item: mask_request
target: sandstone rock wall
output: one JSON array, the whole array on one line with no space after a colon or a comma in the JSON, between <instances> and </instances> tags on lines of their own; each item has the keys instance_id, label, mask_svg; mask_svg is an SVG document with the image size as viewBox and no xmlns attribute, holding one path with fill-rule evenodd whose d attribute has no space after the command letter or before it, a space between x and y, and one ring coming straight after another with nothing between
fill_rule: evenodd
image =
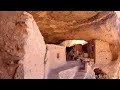
<instances>
[{"instance_id":1,"label":"sandstone rock wall","mask_svg":"<svg viewBox=\"0 0 120 90\"><path fill-rule=\"evenodd\" d=\"M118 29L116 25L116 21L117 17L116 13L113 11L33 11L31 13L35 19L40 29L40 30L44 37L46 43L58 44L66 40L84 40L88 41L92 39L98 39L109 42L110 43L117 43L119 39L118 36Z\"/></svg>"},{"instance_id":2,"label":"sandstone rock wall","mask_svg":"<svg viewBox=\"0 0 120 90\"><path fill-rule=\"evenodd\" d=\"M46 49L46 47L42 36L32 16L29 14L25 12L7 11L1 11L0 14L0 78L3 79L14 79L12 78L19 79L38 79L43 78L44 74L44 57Z\"/></svg>"},{"instance_id":3,"label":"sandstone rock wall","mask_svg":"<svg viewBox=\"0 0 120 90\"><path fill-rule=\"evenodd\" d=\"M29 14L25 12L19 11L20 12L12 11L0 11L0 79L11 79L15 78L16 79L40 79L45 78L46 72L49 72L49 70L57 67L60 66L66 62L65 57L66 59L65 51L65 47L58 46L54 45L49 46L47 44L48 50L46 53L46 46L44 40L48 43L54 43L56 44L61 42L65 40L82 39L88 41L92 39L104 40L102 41L97 41L95 45L96 51L96 64L107 64L108 67L105 67L104 70L105 71L109 73L110 69L114 67L114 68L117 66L109 67L111 66L110 62L113 62L110 60L119 60L115 57L118 57L117 53L119 50L117 46L118 45L119 46L118 42L119 40L119 22L118 18L114 12L100 11L96 12L96 11L91 12L68 12L70 11L64 12L46 12L48 11L42 12L35 12L31 13L32 15ZM108 43L116 45L110 48L108 44ZM44 62L46 55L48 58L48 62ZM36 22L34 21L33 17L35 18ZM118 22L116 25L116 20L118 20ZM116 73L115 69L113 73ZM111 48L114 47L115 49ZM54 48L59 48L57 49ZM44 39L43 38L44 35Z\"/></svg>"},{"instance_id":4,"label":"sandstone rock wall","mask_svg":"<svg viewBox=\"0 0 120 90\"><path fill-rule=\"evenodd\" d=\"M46 50L46 46L43 38L39 30L37 25L32 16L28 16L27 20L28 19L27 21L26 19L26 25L29 27L26 29L28 33L28 37L27 37L25 46L24 47L25 51L24 60L23 58L24 64L24 76L25 80L27 78L38 79L42 79L44 75L44 59Z\"/></svg>"}]
</instances>

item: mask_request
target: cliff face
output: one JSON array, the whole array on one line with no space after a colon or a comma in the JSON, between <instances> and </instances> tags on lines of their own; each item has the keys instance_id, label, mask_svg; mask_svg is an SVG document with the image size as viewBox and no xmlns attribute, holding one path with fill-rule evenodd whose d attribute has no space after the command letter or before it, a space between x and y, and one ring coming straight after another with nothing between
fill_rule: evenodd
<instances>
[{"instance_id":1,"label":"cliff face","mask_svg":"<svg viewBox=\"0 0 120 90\"><path fill-rule=\"evenodd\" d=\"M108 42L110 45L111 43L110 48L112 52L112 57L114 61L110 61L110 64L104 67L104 71L111 74L111 73L115 74L118 72L119 68L119 64L120 56L118 46L119 48L119 39L120 33L119 35L120 25L120 17L119 12L107 11L54 11L36 11L28 12L31 14L29 14L25 12L19 12L13 11L9 12L5 11L1 11L0 14L0 79L11 79L26 78L24 79L31 78L44 78L44 62L46 50L46 47L45 42L48 43L59 44L64 41L67 40L76 40L74 39L80 40L82 39L88 41L92 39L100 39L100 40ZM100 66L101 69L104 66Z\"/></svg>"},{"instance_id":2,"label":"cliff face","mask_svg":"<svg viewBox=\"0 0 120 90\"><path fill-rule=\"evenodd\" d=\"M65 40L80 40L82 39L88 41L92 39L98 39L109 42L110 43L117 43L119 39L118 36L118 30L116 22L117 18L117 16L115 12L111 11L32 11L34 12L30 12L33 16L44 38L46 43L51 43L58 44Z\"/></svg>"},{"instance_id":3,"label":"cliff face","mask_svg":"<svg viewBox=\"0 0 120 90\"><path fill-rule=\"evenodd\" d=\"M1 10L0 15L0 79L32 79L39 79L43 78L44 74L44 59L46 50L46 46L44 42L44 40L40 32L36 23L31 15L25 12L19 12L15 11L11 12L6 11L2 12Z\"/></svg>"}]
</instances>

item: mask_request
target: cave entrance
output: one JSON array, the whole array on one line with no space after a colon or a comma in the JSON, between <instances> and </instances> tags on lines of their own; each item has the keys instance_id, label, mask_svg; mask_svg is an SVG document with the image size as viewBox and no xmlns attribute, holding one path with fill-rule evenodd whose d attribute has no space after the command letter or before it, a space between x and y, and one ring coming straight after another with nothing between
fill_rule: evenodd
<instances>
[{"instance_id":1,"label":"cave entrance","mask_svg":"<svg viewBox=\"0 0 120 90\"><path fill-rule=\"evenodd\" d=\"M77 64L78 62L80 67L79 70L85 70L86 73L89 69L88 68L92 66L95 62L95 41L93 40L88 41L82 40L83 41L79 40L81 41L76 40L78 41L74 40L67 40L63 42L62 41L61 45L66 46L66 60L67 62L74 61L76 62L77 60Z\"/></svg>"},{"instance_id":2,"label":"cave entrance","mask_svg":"<svg viewBox=\"0 0 120 90\"><path fill-rule=\"evenodd\" d=\"M67 40L63 42L62 41L62 45L66 46L66 61L73 61L77 60L79 56L83 55L84 57L84 55L88 56L87 53L88 55L88 51L87 46L85 46L88 42L84 40Z\"/></svg>"}]
</instances>

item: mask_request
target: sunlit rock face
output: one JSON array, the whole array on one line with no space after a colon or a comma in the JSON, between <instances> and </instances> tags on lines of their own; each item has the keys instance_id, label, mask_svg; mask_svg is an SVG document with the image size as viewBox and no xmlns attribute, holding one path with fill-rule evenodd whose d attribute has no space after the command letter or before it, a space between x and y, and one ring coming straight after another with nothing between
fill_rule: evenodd
<instances>
[{"instance_id":1,"label":"sunlit rock face","mask_svg":"<svg viewBox=\"0 0 120 90\"><path fill-rule=\"evenodd\" d=\"M83 40L65 40L67 41L63 41L60 45L68 47L75 46L73 45L79 44L84 45L88 43L89 42L87 42Z\"/></svg>"},{"instance_id":2,"label":"sunlit rock face","mask_svg":"<svg viewBox=\"0 0 120 90\"><path fill-rule=\"evenodd\" d=\"M35 19L35 20L37 23L41 32L44 37L46 43L51 43L58 44L65 40L84 40L88 41L92 39L98 39L109 42L110 43L117 43L118 39L118 31L116 26L116 22L117 16L115 12L113 11L33 11L31 13Z\"/></svg>"},{"instance_id":3,"label":"sunlit rock face","mask_svg":"<svg viewBox=\"0 0 120 90\"><path fill-rule=\"evenodd\" d=\"M0 12L0 79L39 79L43 78L44 74L44 58L46 50L46 48L44 40L40 32L36 23L33 18L29 13L25 12L7 11L3 11L5 12Z\"/></svg>"}]
</instances>

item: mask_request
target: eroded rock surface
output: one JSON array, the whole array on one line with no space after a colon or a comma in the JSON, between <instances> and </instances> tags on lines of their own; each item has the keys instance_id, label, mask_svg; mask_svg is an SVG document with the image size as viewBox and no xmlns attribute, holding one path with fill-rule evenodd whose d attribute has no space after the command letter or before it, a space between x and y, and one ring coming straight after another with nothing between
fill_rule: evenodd
<instances>
[{"instance_id":1,"label":"eroded rock surface","mask_svg":"<svg viewBox=\"0 0 120 90\"><path fill-rule=\"evenodd\" d=\"M18 78L18 79L22 78L26 79L43 78L44 66L44 57L46 49L46 47L42 36L32 16L29 14L25 12L7 11L1 11L0 14L0 78L3 79L9 79ZM22 63L22 66L18 66L21 65Z\"/></svg>"},{"instance_id":2,"label":"eroded rock surface","mask_svg":"<svg viewBox=\"0 0 120 90\"><path fill-rule=\"evenodd\" d=\"M44 36L46 44L47 43L52 43L56 44L61 42L65 40L73 40L77 39L78 40L83 40L81 39L88 41L92 39L98 39L109 42L110 43L117 43L118 41L118 32L116 24L116 19L117 17L115 12L111 11L33 11L31 13L35 19L35 20L37 23L43 36Z\"/></svg>"},{"instance_id":3,"label":"eroded rock surface","mask_svg":"<svg viewBox=\"0 0 120 90\"><path fill-rule=\"evenodd\" d=\"M113 70L115 74L118 71L115 71L117 67L120 67L110 63L114 63L120 60L117 58L119 57L120 45L120 20L119 22L120 15L118 10L118 12L110 11L43 11L33 11L31 13L35 19L41 32L44 37L46 43L60 44L62 42L66 40L85 40L89 42L89 41L93 39L97 40L101 40L106 42L109 43L109 47L111 52L111 59L107 65L105 66L103 65L99 67L105 70L105 71L110 72L110 74L108 72L107 75L109 75L112 73L111 71ZM107 69L106 71L106 68L110 68L111 69ZM102 64L102 61L101 62ZM115 67L115 70L114 69Z\"/></svg>"},{"instance_id":4,"label":"eroded rock surface","mask_svg":"<svg viewBox=\"0 0 120 90\"><path fill-rule=\"evenodd\" d=\"M100 66L96 66L102 69L108 75L112 74L116 75L119 70L119 54L118 54L120 49L119 47L120 39L119 41L120 35L120 31L119 27L120 23L119 18L120 15L112 11L37 11L29 12L33 15L31 15L25 12L7 11L1 11L0 14L0 79L11 79L15 78L16 79L37 79L44 78L44 61L45 57L46 47L45 43L49 43L58 44L66 40L83 40L81 39L88 41L94 39L105 41L109 43L112 55L110 63L105 66L104 65Z\"/></svg>"}]
</instances>

